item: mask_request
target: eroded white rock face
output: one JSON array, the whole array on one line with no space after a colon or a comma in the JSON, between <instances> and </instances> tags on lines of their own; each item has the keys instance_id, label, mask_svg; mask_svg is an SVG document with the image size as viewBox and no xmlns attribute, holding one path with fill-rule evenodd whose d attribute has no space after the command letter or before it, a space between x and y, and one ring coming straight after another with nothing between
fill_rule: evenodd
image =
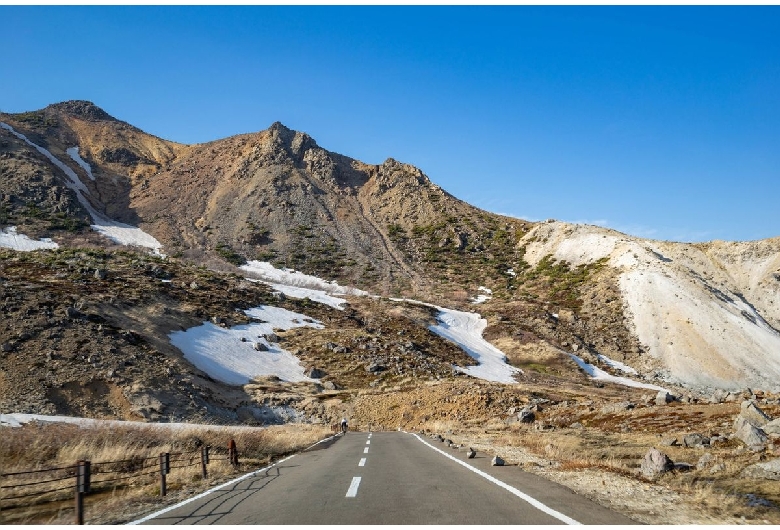
<instances>
[{"instance_id":1,"label":"eroded white rock face","mask_svg":"<svg viewBox=\"0 0 780 530\"><path fill-rule=\"evenodd\" d=\"M690 244L644 240L599 227L553 222L539 225L525 236L527 262L535 266L546 254L575 266L603 260L617 272L627 324L649 354L673 381L693 388L715 387L729 389L752 387L780 390L780 382L780 238L753 242Z\"/></svg>"}]
</instances>

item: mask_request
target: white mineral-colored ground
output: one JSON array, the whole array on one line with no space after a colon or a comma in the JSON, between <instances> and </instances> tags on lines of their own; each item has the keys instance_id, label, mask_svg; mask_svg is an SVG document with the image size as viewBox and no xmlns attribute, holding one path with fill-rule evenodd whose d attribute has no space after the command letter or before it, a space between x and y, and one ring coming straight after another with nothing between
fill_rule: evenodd
<instances>
[{"instance_id":1,"label":"white mineral-colored ground","mask_svg":"<svg viewBox=\"0 0 780 530\"><path fill-rule=\"evenodd\" d=\"M670 382L701 389L716 387L734 389L749 387L780 391L780 334L776 328L780 322L780 284L775 276L780 270L780 238L761 242L690 244L654 241L635 238L596 226L549 222L538 225L523 238L528 242L525 258L533 266L548 254L557 260L566 260L573 266L591 263L603 258L619 273L619 286L632 330L654 359L668 372Z\"/></svg>"}]
</instances>

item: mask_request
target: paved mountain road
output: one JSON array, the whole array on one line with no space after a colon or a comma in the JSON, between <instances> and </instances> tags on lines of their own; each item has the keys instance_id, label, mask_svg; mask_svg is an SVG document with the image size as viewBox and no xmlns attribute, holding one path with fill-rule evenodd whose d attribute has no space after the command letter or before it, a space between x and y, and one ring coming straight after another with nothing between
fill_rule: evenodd
<instances>
[{"instance_id":1,"label":"paved mountain road","mask_svg":"<svg viewBox=\"0 0 780 530\"><path fill-rule=\"evenodd\" d=\"M339 435L251 476L223 487L191 502L168 509L138 522L149 524L507 524L637 524L633 521L576 494L566 488L531 474L522 472L516 466L492 467L488 455L479 455L468 461L466 455L429 438L401 432L350 433L344 436Z\"/></svg>"}]
</instances>

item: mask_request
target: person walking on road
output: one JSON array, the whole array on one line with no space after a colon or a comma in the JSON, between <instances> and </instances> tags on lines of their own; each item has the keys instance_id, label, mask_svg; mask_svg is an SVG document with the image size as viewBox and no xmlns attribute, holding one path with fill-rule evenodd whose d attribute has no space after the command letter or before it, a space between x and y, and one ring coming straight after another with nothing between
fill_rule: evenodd
<instances>
[{"instance_id":1,"label":"person walking on road","mask_svg":"<svg viewBox=\"0 0 780 530\"><path fill-rule=\"evenodd\" d=\"M342 418L341 423L341 432L345 434L346 434L348 427L347 420L346 418Z\"/></svg>"}]
</instances>

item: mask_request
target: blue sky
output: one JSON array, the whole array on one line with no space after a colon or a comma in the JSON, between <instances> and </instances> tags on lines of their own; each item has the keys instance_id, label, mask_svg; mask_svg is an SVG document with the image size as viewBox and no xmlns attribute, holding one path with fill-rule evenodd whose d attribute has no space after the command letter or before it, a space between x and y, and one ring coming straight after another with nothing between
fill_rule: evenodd
<instances>
[{"instance_id":1,"label":"blue sky","mask_svg":"<svg viewBox=\"0 0 780 530\"><path fill-rule=\"evenodd\" d=\"M554 219L603 225L637 236L679 241L748 240L780 236L780 18L780 6L691 6L490 6L279 6L0 6L0 111L31 111L65 99L89 99L111 114L157 136L184 143L203 142L266 128L275 121L308 133L324 148L373 164L391 157L417 166L448 192L482 209L534 220Z\"/></svg>"}]
</instances>

